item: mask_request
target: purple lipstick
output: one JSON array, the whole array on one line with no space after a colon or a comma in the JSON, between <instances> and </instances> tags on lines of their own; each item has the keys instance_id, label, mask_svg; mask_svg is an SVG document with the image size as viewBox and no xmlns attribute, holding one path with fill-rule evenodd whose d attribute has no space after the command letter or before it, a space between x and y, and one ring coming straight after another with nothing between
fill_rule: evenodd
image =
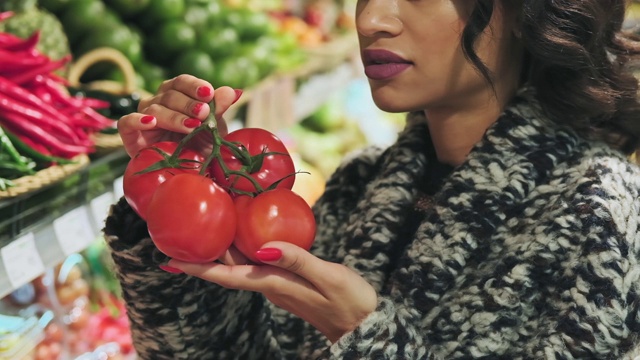
<instances>
[{"instance_id":1,"label":"purple lipstick","mask_svg":"<svg viewBox=\"0 0 640 360\"><path fill-rule=\"evenodd\" d=\"M378 49L373 50L363 50L362 57L366 76L373 80L387 80L396 76L411 66L411 62L390 51Z\"/></svg>"}]
</instances>

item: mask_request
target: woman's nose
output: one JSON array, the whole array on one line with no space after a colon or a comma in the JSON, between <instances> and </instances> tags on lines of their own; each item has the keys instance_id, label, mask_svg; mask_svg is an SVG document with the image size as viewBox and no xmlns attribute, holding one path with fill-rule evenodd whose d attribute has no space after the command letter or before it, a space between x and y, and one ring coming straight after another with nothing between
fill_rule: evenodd
<instances>
[{"instance_id":1,"label":"woman's nose","mask_svg":"<svg viewBox=\"0 0 640 360\"><path fill-rule=\"evenodd\" d=\"M402 29L402 23L399 17L397 0L369 0L367 1L359 1L356 10L356 27L359 34L364 37L387 36L391 36L399 34Z\"/></svg>"}]
</instances>

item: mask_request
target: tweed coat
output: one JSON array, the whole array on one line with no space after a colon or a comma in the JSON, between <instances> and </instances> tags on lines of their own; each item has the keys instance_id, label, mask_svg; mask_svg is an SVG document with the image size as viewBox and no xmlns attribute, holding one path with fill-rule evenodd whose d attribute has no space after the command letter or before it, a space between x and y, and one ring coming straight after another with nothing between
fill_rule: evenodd
<instances>
[{"instance_id":1,"label":"tweed coat","mask_svg":"<svg viewBox=\"0 0 640 360\"><path fill-rule=\"evenodd\" d=\"M452 169L437 162L423 114L411 114L396 143L388 148L369 147L347 158L327 183L326 192L314 206L318 226L317 239L311 251L321 258L347 265L367 279L378 292L378 307L352 332L332 343L300 319L270 304L261 294L223 288L183 274L169 274L157 268L167 258L156 250L149 238L145 224L122 199L113 206L104 228L130 317L136 350L142 359L497 359L630 359L639 354L640 314L640 254L639 209L640 170L622 154L599 142L586 140L567 128L549 122L539 110L534 100L524 92L513 101L460 165ZM428 207L416 210L416 200L429 195Z\"/></svg>"}]
</instances>

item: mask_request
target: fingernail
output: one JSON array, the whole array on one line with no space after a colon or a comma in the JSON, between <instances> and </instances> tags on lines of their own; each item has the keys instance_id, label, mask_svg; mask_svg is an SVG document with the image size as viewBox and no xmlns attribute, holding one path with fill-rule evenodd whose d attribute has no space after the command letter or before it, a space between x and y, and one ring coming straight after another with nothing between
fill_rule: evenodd
<instances>
[{"instance_id":1,"label":"fingernail","mask_svg":"<svg viewBox=\"0 0 640 360\"><path fill-rule=\"evenodd\" d=\"M197 95L200 97L204 98L208 97L212 94L212 90L210 87L206 86L201 86L197 88Z\"/></svg>"},{"instance_id":2,"label":"fingernail","mask_svg":"<svg viewBox=\"0 0 640 360\"><path fill-rule=\"evenodd\" d=\"M191 118L187 118L183 123L185 127L190 128L195 128L201 125L201 121L199 119Z\"/></svg>"},{"instance_id":3,"label":"fingernail","mask_svg":"<svg viewBox=\"0 0 640 360\"><path fill-rule=\"evenodd\" d=\"M243 93L243 90L239 89L234 89L234 90L236 97L232 103L233 104L237 102L240 98Z\"/></svg>"},{"instance_id":4,"label":"fingernail","mask_svg":"<svg viewBox=\"0 0 640 360\"><path fill-rule=\"evenodd\" d=\"M159 265L159 268L167 272L175 274L179 274L184 273L183 271L177 268L167 265Z\"/></svg>"},{"instance_id":5,"label":"fingernail","mask_svg":"<svg viewBox=\"0 0 640 360\"><path fill-rule=\"evenodd\" d=\"M154 121L155 117L151 115L144 115L140 120L140 122L144 124L148 124Z\"/></svg>"},{"instance_id":6,"label":"fingernail","mask_svg":"<svg viewBox=\"0 0 640 360\"><path fill-rule=\"evenodd\" d=\"M265 262L277 261L278 260L282 257L282 252L280 249L274 248L264 248L257 251L256 251L255 255L258 260Z\"/></svg>"},{"instance_id":7,"label":"fingernail","mask_svg":"<svg viewBox=\"0 0 640 360\"><path fill-rule=\"evenodd\" d=\"M195 104L192 109L192 113L195 115L197 115L199 114L201 110L204 105L204 103L199 102Z\"/></svg>"}]
</instances>

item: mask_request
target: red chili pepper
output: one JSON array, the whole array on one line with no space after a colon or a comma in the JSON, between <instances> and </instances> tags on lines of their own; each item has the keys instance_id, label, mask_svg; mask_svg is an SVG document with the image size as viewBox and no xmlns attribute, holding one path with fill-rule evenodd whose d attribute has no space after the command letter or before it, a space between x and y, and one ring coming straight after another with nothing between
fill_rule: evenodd
<instances>
[{"instance_id":1,"label":"red chili pepper","mask_svg":"<svg viewBox=\"0 0 640 360\"><path fill-rule=\"evenodd\" d=\"M25 72L18 73L13 76L8 77L9 79L18 84L23 84L32 81L39 75L46 74L52 72L61 68L67 63L71 60L71 55L68 55L56 61L52 61L38 67Z\"/></svg>"},{"instance_id":2,"label":"red chili pepper","mask_svg":"<svg viewBox=\"0 0 640 360\"><path fill-rule=\"evenodd\" d=\"M65 141L75 144L79 144L81 140L68 125L65 121L60 121L61 119L52 118L43 114L35 109L26 106L16 101L1 95L0 96L0 116L2 116L8 112L22 114L26 120L58 136L65 137Z\"/></svg>"},{"instance_id":3,"label":"red chili pepper","mask_svg":"<svg viewBox=\"0 0 640 360\"><path fill-rule=\"evenodd\" d=\"M10 98L12 98L40 111L54 119L63 119L65 115L40 96L0 76L0 93Z\"/></svg>"},{"instance_id":4,"label":"red chili pepper","mask_svg":"<svg viewBox=\"0 0 640 360\"><path fill-rule=\"evenodd\" d=\"M107 101L95 98L81 97L76 96L75 98L79 100L81 100L83 106L88 107L94 109L106 109L110 108L111 104Z\"/></svg>"},{"instance_id":5,"label":"red chili pepper","mask_svg":"<svg viewBox=\"0 0 640 360\"><path fill-rule=\"evenodd\" d=\"M74 126L74 127L88 130L93 132L104 129L106 127L102 126L97 126L96 123L82 114L78 113L74 113L72 114L68 114L67 116L69 120Z\"/></svg>"},{"instance_id":6,"label":"red chili pepper","mask_svg":"<svg viewBox=\"0 0 640 360\"><path fill-rule=\"evenodd\" d=\"M15 63L26 62L27 64L31 64L35 62L42 63L42 64L51 62L50 58L38 52L33 50L27 49L16 51L0 47L0 63L8 62L11 63Z\"/></svg>"},{"instance_id":7,"label":"red chili pepper","mask_svg":"<svg viewBox=\"0 0 640 360\"><path fill-rule=\"evenodd\" d=\"M70 86L69 85L69 80L53 72L46 75L54 81L66 87Z\"/></svg>"},{"instance_id":8,"label":"red chili pepper","mask_svg":"<svg viewBox=\"0 0 640 360\"><path fill-rule=\"evenodd\" d=\"M58 104L61 112L65 113L67 116L71 116L75 113L80 113L85 115L95 123L90 127L97 129L101 129L107 127L111 127L114 121L106 117L84 104L85 99L70 96L63 90L57 82L51 78L44 76L37 76L33 81L37 83L40 90L45 89L53 102Z\"/></svg>"},{"instance_id":9,"label":"red chili pepper","mask_svg":"<svg viewBox=\"0 0 640 360\"><path fill-rule=\"evenodd\" d=\"M111 127L114 121L107 118L92 108L87 106L84 106L79 110L95 123L98 128Z\"/></svg>"},{"instance_id":10,"label":"red chili pepper","mask_svg":"<svg viewBox=\"0 0 640 360\"><path fill-rule=\"evenodd\" d=\"M14 74L27 71L42 66L50 61L50 60L44 57L23 57L18 54L20 53L14 53L0 49L0 73L4 74L5 77Z\"/></svg>"},{"instance_id":11,"label":"red chili pepper","mask_svg":"<svg viewBox=\"0 0 640 360\"><path fill-rule=\"evenodd\" d=\"M40 39L40 31L38 30L26 39L20 39L20 41L3 47L5 50L16 51L30 51L35 49Z\"/></svg>"},{"instance_id":12,"label":"red chili pepper","mask_svg":"<svg viewBox=\"0 0 640 360\"><path fill-rule=\"evenodd\" d=\"M21 114L9 112L5 114L0 118L0 122L11 131L23 134L30 137L33 141L41 143L49 149L53 155L66 158L70 158L79 154L92 152L94 150L85 146L66 144L62 142L51 134L39 127L34 125L24 118Z\"/></svg>"},{"instance_id":13,"label":"red chili pepper","mask_svg":"<svg viewBox=\"0 0 640 360\"><path fill-rule=\"evenodd\" d=\"M15 45L24 41L24 39L10 33L2 32L0 32L0 48L4 48L7 46L11 46Z\"/></svg>"},{"instance_id":14,"label":"red chili pepper","mask_svg":"<svg viewBox=\"0 0 640 360\"><path fill-rule=\"evenodd\" d=\"M34 77L32 84L29 84L32 90L41 92L41 96L45 91L49 99L48 103L55 103L63 108L79 108L82 104L77 98L69 96L60 85L60 84L51 78L43 75L38 75Z\"/></svg>"}]
</instances>

